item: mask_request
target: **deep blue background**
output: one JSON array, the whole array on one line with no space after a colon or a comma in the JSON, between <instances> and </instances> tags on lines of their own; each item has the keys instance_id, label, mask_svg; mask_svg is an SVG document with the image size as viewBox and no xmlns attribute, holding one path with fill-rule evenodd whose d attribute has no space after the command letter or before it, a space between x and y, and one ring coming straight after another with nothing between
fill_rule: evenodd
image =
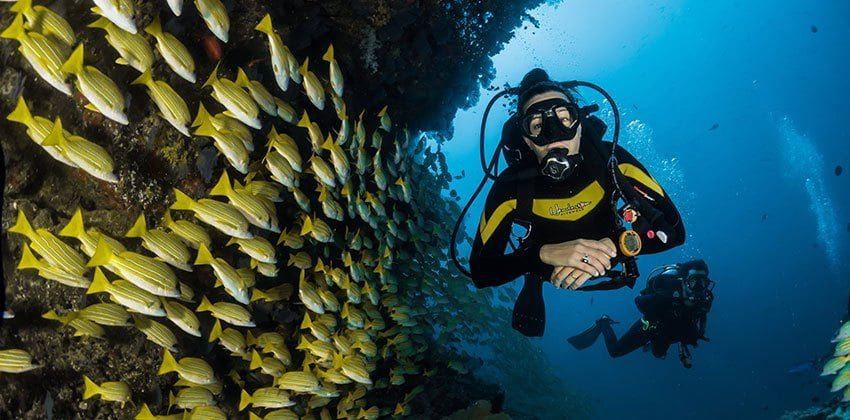
<instances>
[{"instance_id":1,"label":"deep blue background","mask_svg":"<svg viewBox=\"0 0 850 420\"><path fill-rule=\"evenodd\" d=\"M531 12L541 27L528 24L495 60L497 78L493 85L516 84L527 70L538 65L560 80L581 79L599 84L610 92L622 110L623 130L620 144L639 158L667 190L682 211L689 237L685 245L666 254L640 257L639 264L644 275L657 265L701 257L710 263L717 298L708 322L711 341L694 350L694 369L686 370L678 363L674 346L665 361L639 351L619 359L610 360L601 341L582 353L567 346L563 339L585 328L604 312L623 323L615 327L620 334L639 316L632 299L639 288L591 294L546 288L548 326L545 337L538 342L566 382L593 396L597 418L778 418L784 411L812 406L812 398L829 399L829 379L818 378L820 366L805 374L788 374L787 369L831 350L829 340L847 310L850 276L846 259L850 253L850 174L834 175L836 164L850 170L850 103L850 1L685 1L570 0ZM478 164L478 130L484 106L493 93L484 91L479 105L457 115L454 138L445 146L451 171L468 175L454 184L463 197L470 195L481 174ZM488 157L493 149L506 112L499 104L489 120ZM484 200L481 196L467 218L467 230L473 234ZM598 95L584 90L586 100L599 101Z\"/></svg>"}]
</instances>

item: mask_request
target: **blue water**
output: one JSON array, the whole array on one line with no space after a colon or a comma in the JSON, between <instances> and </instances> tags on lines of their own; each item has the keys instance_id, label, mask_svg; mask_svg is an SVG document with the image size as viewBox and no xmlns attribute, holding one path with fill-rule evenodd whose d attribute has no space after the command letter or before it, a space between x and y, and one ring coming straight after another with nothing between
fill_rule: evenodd
<instances>
[{"instance_id":1,"label":"blue water","mask_svg":"<svg viewBox=\"0 0 850 420\"><path fill-rule=\"evenodd\" d=\"M574 351L563 339L580 331L604 313L622 322L614 328L621 334L639 315L632 302L637 290L586 293L546 288L548 328L545 337L536 340L566 383L592 397L597 419L640 418L778 418L784 411L811 407L813 397L829 400L829 379L818 378L819 370L794 374L787 370L831 350L829 340L846 311L850 285L850 173L835 176L836 165L850 169L850 100L850 47L850 1L685 1L569 0L532 11L541 27L527 24L494 60L497 86L517 83L531 67L544 67L555 80L581 79L597 83L610 92L622 110L623 132L619 143L641 160L677 203L689 235L685 245L664 254L640 257L639 264L644 274L657 265L701 257L710 264L717 299L709 316L708 335L712 340L694 350L694 368L683 369L673 347L665 361L639 351L618 359L610 359L601 340L585 351ZM479 104L456 115L454 138L444 146L452 173L464 170L467 176L453 185L464 196L470 195L481 175L478 160L478 130L484 107L494 92L482 91ZM487 139L489 157L507 112L498 104L490 117ZM473 235L484 200L482 195L470 213L465 227ZM584 90L587 101L599 101L598 95Z\"/></svg>"}]
</instances>

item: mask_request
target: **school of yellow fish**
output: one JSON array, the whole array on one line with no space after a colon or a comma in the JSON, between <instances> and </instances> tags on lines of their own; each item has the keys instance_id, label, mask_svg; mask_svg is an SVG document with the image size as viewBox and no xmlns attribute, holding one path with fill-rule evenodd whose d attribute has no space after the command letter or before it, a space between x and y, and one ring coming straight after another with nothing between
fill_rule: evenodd
<instances>
[{"instance_id":1,"label":"school of yellow fish","mask_svg":"<svg viewBox=\"0 0 850 420\"><path fill-rule=\"evenodd\" d=\"M134 21L134 2L127 0L94 0L96 19L88 27L101 29L120 57L116 62L140 72L133 84L144 85L160 116L181 135L210 138L226 164L207 197L191 197L175 187L173 204L157 224L141 213L121 239L85 225L86 213L78 209L58 235L33 225L22 210L10 231L25 237L17 269L36 270L39 276L103 300L78 311L50 311L42 315L85 337L104 337L105 328L134 328L163 349L159 373L176 379L166 405L172 414L156 416L120 378L103 378L99 384L79 372L83 397L139 406L138 419L170 418L225 419L228 411L218 406L225 379L241 386L238 411L250 410L250 419L343 418L373 418L410 414L409 402L424 389L415 386L393 407L368 406L366 393L402 386L410 376L435 375L437 368L424 369L422 362L430 348L425 337L435 334L425 305L445 306L451 293L465 297L466 283L441 284L446 251L435 244L448 244L448 227L432 221L422 188L414 183L445 163L443 156L392 123L386 107L375 115L349 116L343 99L344 79L331 45L324 56L326 81L312 71L308 57L301 62L287 49L268 14L257 24L258 42L267 42L276 86L266 87L239 68L225 69L218 64L200 87L225 110L214 115L200 102L194 119L184 98L152 73L154 60L163 59L171 70L190 83L196 83L195 63L187 48L155 20L141 31ZM0 36L20 42L19 50L38 78L70 96L69 77L89 108L120 124L128 124L123 89L102 71L85 63L85 49L66 20L49 8L19 0L9 9L17 15ZM56 160L108 182L117 182L114 163L104 147L65 130L60 119L34 115L22 96L8 119L26 125L26 135ZM234 358L237 369L219 373L200 355L184 354L176 333L214 342ZM287 305L302 316L298 331L257 327L253 310L263 302ZM209 30L224 43L228 41L229 19L221 0L194 0ZM0 350L0 372L19 373L38 368L25 350ZM276 88L285 91L297 85L309 101L301 111L271 94ZM325 112L326 98L330 98L339 124L321 128L310 116ZM473 332L463 321L446 316L441 337ZM279 220L277 208L283 204L297 210L294 221ZM168 6L179 17L183 0L168 0ZM239 257L223 258L225 246L237 248ZM416 258L426 260L395 271L397 262L410 262ZM454 360L446 368L466 373L464 365ZM255 148L256 136L268 142ZM199 296L194 289L213 290ZM149 44L155 40L157 56ZM437 191L445 186L427 186Z\"/></svg>"},{"instance_id":2,"label":"school of yellow fish","mask_svg":"<svg viewBox=\"0 0 850 420\"><path fill-rule=\"evenodd\" d=\"M831 392L837 392L843 390L842 402L850 401L850 371L850 365L847 364L850 359L850 321L846 321L840 328L832 340L836 345L833 357L826 362L822 371L821 376L837 375L832 383Z\"/></svg>"}]
</instances>

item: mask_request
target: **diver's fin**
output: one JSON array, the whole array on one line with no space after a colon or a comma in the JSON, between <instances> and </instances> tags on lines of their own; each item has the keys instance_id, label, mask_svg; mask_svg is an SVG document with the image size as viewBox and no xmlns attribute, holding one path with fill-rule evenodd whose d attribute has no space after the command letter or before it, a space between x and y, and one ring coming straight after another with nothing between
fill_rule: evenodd
<instances>
[{"instance_id":1,"label":"diver's fin","mask_svg":"<svg viewBox=\"0 0 850 420\"><path fill-rule=\"evenodd\" d=\"M567 340L572 346L578 350L583 350L593 345L601 333L602 331L602 326L596 321L590 328L574 336L567 338Z\"/></svg>"}]
</instances>

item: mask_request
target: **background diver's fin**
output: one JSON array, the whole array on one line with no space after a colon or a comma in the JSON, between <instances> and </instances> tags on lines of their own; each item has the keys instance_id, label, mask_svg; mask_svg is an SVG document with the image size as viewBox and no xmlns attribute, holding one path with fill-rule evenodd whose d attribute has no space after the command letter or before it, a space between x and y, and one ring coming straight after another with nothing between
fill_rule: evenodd
<instances>
[{"instance_id":1,"label":"background diver's fin","mask_svg":"<svg viewBox=\"0 0 850 420\"><path fill-rule=\"evenodd\" d=\"M583 350L593 345L602 331L601 327L598 323L594 323L590 328L574 336L567 338L567 340L572 346L578 350Z\"/></svg>"}]
</instances>

